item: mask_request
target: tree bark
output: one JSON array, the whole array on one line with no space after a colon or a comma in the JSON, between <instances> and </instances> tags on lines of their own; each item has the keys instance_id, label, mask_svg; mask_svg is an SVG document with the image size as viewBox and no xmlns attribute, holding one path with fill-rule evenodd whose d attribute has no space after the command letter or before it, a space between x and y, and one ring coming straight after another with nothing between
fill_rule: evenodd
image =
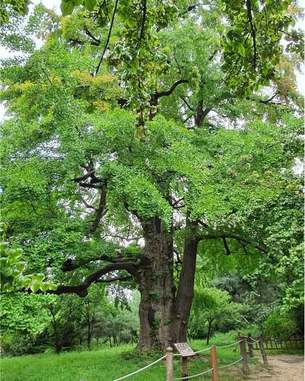
<instances>
[{"instance_id":1,"label":"tree bark","mask_svg":"<svg viewBox=\"0 0 305 381\"><path fill-rule=\"evenodd\" d=\"M169 344L173 342L171 331L174 306L174 298L175 294L173 278L173 250L172 235L163 227L160 218L153 218L142 223L144 233L145 243L144 255L147 264L141 269L139 279L141 297L139 309L140 327L139 350L143 352L150 351L154 349L165 349Z\"/></svg>"},{"instance_id":2,"label":"tree bark","mask_svg":"<svg viewBox=\"0 0 305 381\"><path fill-rule=\"evenodd\" d=\"M141 297L139 309L140 325L140 335L138 347L140 351L145 352L157 349L164 349L173 343L186 341L187 337L187 327L192 304L198 242L195 232L196 226L187 220L187 235L185 239L183 260L178 289L176 296L173 274L173 234L162 227L161 219L155 218L142 223L144 232L145 244L144 253L147 265L141 269L139 280Z\"/></svg>"}]
</instances>

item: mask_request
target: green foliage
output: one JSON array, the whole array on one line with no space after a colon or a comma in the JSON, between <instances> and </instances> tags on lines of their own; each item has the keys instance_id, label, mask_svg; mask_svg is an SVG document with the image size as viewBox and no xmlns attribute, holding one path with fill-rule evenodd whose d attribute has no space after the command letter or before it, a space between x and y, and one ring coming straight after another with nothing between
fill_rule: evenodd
<instances>
[{"instance_id":1,"label":"green foliage","mask_svg":"<svg viewBox=\"0 0 305 381\"><path fill-rule=\"evenodd\" d=\"M264 331L265 335L272 337L285 339L297 333L297 323L291 314L284 312L279 309L276 309L268 316L264 324Z\"/></svg>"},{"instance_id":2,"label":"green foliage","mask_svg":"<svg viewBox=\"0 0 305 381\"><path fill-rule=\"evenodd\" d=\"M203 336L207 336L207 344L209 341L210 337L213 333L216 327L220 330L224 328L228 323L232 330L236 324L241 322L240 317L243 307L242 305L232 301L228 292L213 288L203 288L201 291L195 290L195 294L192 311L189 333L192 337L198 338Z\"/></svg>"},{"instance_id":3,"label":"green foliage","mask_svg":"<svg viewBox=\"0 0 305 381\"><path fill-rule=\"evenodd\" d=\"M55 352L85 346L90 350L95 345L107 343L111 346L135 341L138 329L138 318L137 314L138 298L134 293L132 301L128 303L122 290L111 289L111 296L107 295L107 289L102 286L92 286L88 296L81 298L70 295L57 296L53 295L30 295L22 293L8 294L1 296L0 304L1 332L1 345L4 355L18 355L26 353L38 353L53 348Z\"/></svg>"},{"instance_id":4,"label":"green foliage","mask_svg":"<svg viewBox=\"0 0 305 381\"><path fill-rule=\"evenodd\" d=\"M50 323L50 317L47 312L46 305L54 300L54 296L29 295L22 293L17 293L13 294L5 294L1 296L0 301L1 336L1 343L2 351L7 354L11 354L15 355L27 353L33 353L35 350L35 344L37 347L37 339L42 332L47 328Z\"/></svg>"},{"instance_id":5,"label":"green foliage","mask_svg":"<svg viewBox=\"0 0 305 381\"><path fill-rule=\"evenodd\" d=\"M23 332L29 333L35 336L43 331L50 320L50 319L44 307L50 302L54 301L55 296L48 295L29 295L22 293L18 293L13 295L1 295L1 329L7 331L18 333Z\"/></svg>"},{"instance_id":6,"label":"green foliage","mask_svg":"<svg viewBox=\"0 0 305 381\"><path fill-rule=\"evenodd\" d=\"M260 80L267 81L274 76L275 67L279 62L279 57L278 53L280 49L281 31L288 31L288 27L293 21L293 17L288 12L289 6L293 6L291 1L283 1L279 2L274 0L267 1L263 5L257 0L246 1L246 6L243 2L226 0L222 2L224 11L231 23L231 28L228 28L223 44L225 52L225 59L224 68L231 68L231 74L227 81L238 86L240 91L244 92L244 85L248 88L257 88ZM247 72L248 76L243 76L242 81L240 74ZM268 21L266 24L266 14L268 14ZM258 72L263 75L257 76ZM232 68L232 62L234 62L234 66Z\"/></svg>"},{"instance_id":7,"label":"green foliage","mask_svg":"<svg viewBox=\"0 0 305 381\"><path fill-rule=\"evenodd\" d=\"M0 7L0 27L4 24L8 23L10 17L15 13L22 15L26 14L28 10L28 5L29 1L27 0L9 0L1 2Z\"/></svg>"},{"instance_id":8,"label":"green foliage","mask_svg":"<svg viewBox=\"0 0 305 381\"><path fill-rule=\"evenodd\" d=\"M26 274L26 263L22 259L23 250L16 248L10 248L7 242L1 240L0 245L0 272L1 292L12 292L17 291L23 289L28 289L34 292L40 291L45 291L56 288L54 284L45 281L45 277L44 274Z\"/></svg>"},{"instance_id":9,"label":"green foliage","mask_svg":"<svg viewBox=\"0 0 305 381\"><path fill-rule=\"evenodd\" d=\"M204 235L199 247L198 271L208 288L215 276L238 272L249 287L251 295L244 300L254 303L261 297L261 285L276 285L276 292L270 303L282 303L287 311L298 309L302 302L300 255L302 238L300 231L302 224L300 181L292 172L295 157L302 157L302 144L298 137L302 134L301 105L291 74L298 60L284 55L281 37L293 26L295 15L289 11L293 1L266 1L261 10L257 0L244 3L233 0L210 1L209 6L199 4L189 11L189 2L127 1L99 1L63 0L63 17L58 17L39 5L27 21L17 16L8 23L4 46L26 54L22 58L4 60L0 73L3 85L0 96L6 105L8 118L1 124L1 189L2 215L8 229L8 242L2 249L4 290L29 287L34 291L47 289L42 273L54 282L74 285L84 282L87 276L123 256L139 260L144 251L139 243L146 222L157 218L181 255L188 232L185 219L198 224L196 233ZM126 331L129 325L108 306L104 312L94 296L83 300L68 298L53 306L53 326L49 332L55 346L62 348L55 327L72 340L66 345L75 345L79 331L84 330L84 318L79 315L92 306L89 321L98 315L100 324L108 329ZM226 325L225 320L237 320L228 293L207 288L195 299L194 316L203 309L202 317ZM264 100L263 95L275 86L277 105ZM41 48L35 49L34 41L39 34L45 41ZM179 255L173 262L179 276ZM227 246L224 250L224 235L229 233ZM114 325L104 324L110 315ZM75 323L68 321L73 310ZM68 268L67 264L75 265L75 272ZM252 296L255 291L260 294L257 300ZM126 275L125 270L119 270L118 275Z\"/></svg>"}]
</instances>

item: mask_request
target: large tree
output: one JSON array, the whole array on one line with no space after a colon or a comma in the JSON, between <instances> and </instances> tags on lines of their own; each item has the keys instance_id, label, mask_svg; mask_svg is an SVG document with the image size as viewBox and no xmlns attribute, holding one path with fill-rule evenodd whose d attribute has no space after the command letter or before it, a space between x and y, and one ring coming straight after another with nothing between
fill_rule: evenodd
<instances>
[{"instance_id":1,"label":"large tree","mask_svg":"<svg viewBox=\"0 0 305 381\"><path fill-rule=\"evenodd\" d=\"M301 149L297 139L301 126L296 117L299 111L299 99L283 65L298 52L298 33L291 31L295 13L293 1L223 0L192 4L187 1L111 1L62 2L65 16L59 17L39 6L29 19L20 36L15 23L6 26L5 44L23 49L25 56L4 62L1 72L3 84L2 99L6 101L9 118L2 126L2 189L3 215L12 245L22 245L29 262L29 270L44 271L48 278L59 285L54 293L75 293L83 297L92 283L118 281L127 287L138 287L141 294L139 348L144 351L185 340L192 301L198 247L203 240L222 240L226 254L230 254L229 240L262 253L268 252L268 247L253 217L255 210L262 210L279 198L290 181L293 161ZM24 41L37 31L46 41L38 51ZM290 54L285 62L281 37L288 34Z\"/></svg>"}]
</instances>

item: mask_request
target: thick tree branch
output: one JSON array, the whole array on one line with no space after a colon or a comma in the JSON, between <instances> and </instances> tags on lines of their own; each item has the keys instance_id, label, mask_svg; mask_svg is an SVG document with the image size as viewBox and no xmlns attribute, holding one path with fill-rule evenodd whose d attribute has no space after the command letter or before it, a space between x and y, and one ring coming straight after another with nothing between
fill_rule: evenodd
<instances>
[{"instance_id":1,"label":"thick tree branch","mask_svg":"<svg viewBox=\"0 0 305 381\"><path fill-rule=\"evenodd\" d=\"M61 268L62 272L68 272L73 271L79 268L87 266L93 262L102 261L115 264L116 263L122 263L131 261L131 256L127 253L128 248L123 248L119 249L113 249L118 255L119 250L119 255L114 256L103 254L98 256L80 260L67 259L63 264ZM141 252L139 248L139 253L133 253L133 258L135 267L145 260L141 255Z\"/></svg>"},{"instance_id":2,"label":"thick tree branch","mask_svg":"<svg viewBox=\"0 0 305 381\"><path fill-rule=\"evenodd\" d=\"M138 48L140 47L141 43L142 40L144 36L145 26L146 17L147 9L147 0L142 0L141 5L142 3L142 15L141 26L139 38L138 43Z\"/></svg>"},{"instance_id":3,"label":"thick tree branch","mask_svg":"<svg viewBox=\"0 0 305 381\"><path fill-rule=\"evenodd\" d=\"M204 110L203 107L203 100L200 100L198 104L196 109L195 120L195 125L198 127L200 127L202 124L204 120L204 119L209 113L212 109L213 108L207 107Z\"/></svg>"},{"instance_id":4,"label":"thick tree branch","mask_svg":"<svg viewBox=\"0 0 305 381\"><path fill-rule=\"evenodd\" d=\"M78 182L79 182L83 181L87 179L93 175L94 175L95 171L93 170L81 176L74 178L73 181Z\"/></svg>"},{"instance_id":5,"label":"thick tree branch","mask_svg":"<svg viewBox=\"0 0 305 381\"><path fill-rule=\"evenodd\" d=\"M89 183L79 182L79 185L82 187L92 189L100 189L104 186L101 184L95 184Z\"/></svg>"},{"instance_id":6,"label":"thick tree branch","mask_svg":"<svg viewBox=\"0 0 305 381\"><path fill-rule=\"evenodd\" d=\"M164 91L158 92L157 92L153 94L151 99L156 99L156 100L162 97L171 95L174 90L175 90L177 86L184 83L188 83L190 81L183 79L181 79L177 81L170 87L170 89Z\"/></svg>"},{"instance_id":7,"label":"thick tree branch","mask_svg":"<svg viewBox=\"0 0 305 381\"><path fill-rule=\"evenodd\" d=\"M118 270L125 270L135 277L137 270L134 262L121 262L117 263L109 264L91 274L84 279L80 284L76 285L62 285L58 286L56 290L52 290L48 291L48 293L60 295L60 294L71 293L75 293L81 296L86 296L88 292L87 291L91 284L99 281L102 276L107 274L110 272Z\"/></svg>"},{"instance_id":8,"label":"thick tree branch","mask_svg":"<svg viewBox=\"0 0 305 381\"><path fill-rule=\"evenodd\" d=\"M89 233L94 233L96 230L99 224L101 219L103 216L105 212L106 204L106 197L107 191L106 184L103 184L100 191L100 198L98 208L96 209L95 218L89 230L91 232Z\"/></svg>"}]
</instances>

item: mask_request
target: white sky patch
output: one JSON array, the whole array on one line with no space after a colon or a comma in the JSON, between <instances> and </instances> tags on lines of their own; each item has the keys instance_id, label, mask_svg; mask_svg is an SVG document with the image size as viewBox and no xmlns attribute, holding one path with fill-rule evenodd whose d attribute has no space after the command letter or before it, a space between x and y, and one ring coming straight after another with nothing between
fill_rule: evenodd
<instances>
[{"instance_id":1,"label":"white sky patch","mask_svg":"<svg viewBox=\"0 0 305 381\"><path fill-rule=\"evenodd\" d=\"M296 158L295 161L295 163L293 167L293 171L295 175L300 176L304 174L305 172L305 165L304 160L300 159L301 158Z\"/></svg>"}]
</instances>

